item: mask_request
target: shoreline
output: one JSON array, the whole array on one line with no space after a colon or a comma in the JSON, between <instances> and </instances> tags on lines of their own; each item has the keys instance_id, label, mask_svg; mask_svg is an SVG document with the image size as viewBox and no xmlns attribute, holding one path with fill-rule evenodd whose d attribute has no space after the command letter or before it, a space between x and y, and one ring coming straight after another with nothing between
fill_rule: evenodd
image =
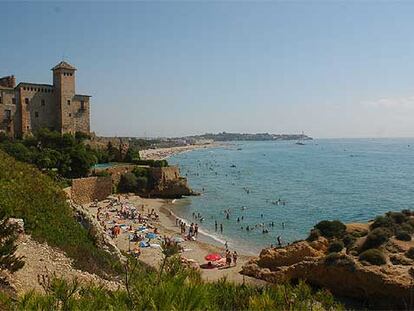
<instances>
[{"instance_id":1,"label":"shoreline","mask_svg":"<svg viewBox=\"0 0 414 311\"><path fill-rule=\"evenodd\" d=\"M215 142L212 143L196 145L190 145L164 148L148 149L143 150L139 151L141 159L146 160L164 160L174 155L200 149L204 149L225 146L226 144Z\"/></svg>"},{"instance_id":2,"label":"shoreline","mask_svg":"<svg viewBox=\"0 0 414 311\"><path fill-rule=\"evenodd\" d=\"M161 199L150 199L144 198L134 195L129 196L121 195L121 201L134 206L139 212L143 204L146 213L152 210L159 215L159 219L149 221L150 227L156 227L159 232L159 237L167 236L174 237L183 237L180 233L179 228L175 223L175 217L173 213L173 209L174 205L169 200ZM216 281L224 277L231 281L238 283L246 282L252 284L266 284L266 282L240 274L242 266L251 259L255 257L239 253L237 265L224 269L200 269L202 278L207 281ZM185 241L179 244L185 249L180 256L184 258L202 264L206 263L205 256L210 253L220 253L222 256L225 252L225 248L214 245L205 241L205 238L201 235L194 241ZM139 260L149 265L157 268L163 259L160 247L147 247L145 248L140 248L141 252ZM132 250L138 246L139 242L129 242L129 231L122 229L120 235L113 240L119 249L125 251ZM114 213L106 223L111 223L115 220L119 224L136 227L139 226L134 221L125 219L120 220ZM107 200L98 202L98 206L102 209L107 205ZM97 207L88 207L89 211L96 216L97 212ZM161 241L156 239L150 242L155 246ZM115 207L120 210L120 205Z\"/></svg>"}]
</instances>

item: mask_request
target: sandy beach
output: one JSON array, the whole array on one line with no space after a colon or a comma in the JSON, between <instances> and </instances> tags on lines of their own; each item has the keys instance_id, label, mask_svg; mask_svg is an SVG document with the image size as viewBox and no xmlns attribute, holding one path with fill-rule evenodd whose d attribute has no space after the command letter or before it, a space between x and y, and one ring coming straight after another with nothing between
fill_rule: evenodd
<instances>
[{"instance_id":1,"label":"sandy beach","mask_svg":"<svg viewBox=\"0 0 414 311\"><path fill-rule=\"evenodd\" d=\"M182 237L179 227L175 224L175 217L170 213L170 209L174 208L170 201L159 199L148 199L137 196L129 196L121 195L121 203L134 207L141 213L143 205L145 215L152 210L159 215L158 220L150 220L147 224L151 227L157 228L159 232L159 237L167 236L170 237ZM240 283L245 282L253 284L263 284L264 282L250 277L244 276L239 273L243 264L247 262L252 257L241 254L239 254L237 265L224 269L200 269L203 279L210 281L214 281L224 277L231 281ZM184 258L193 260L198 264L202 264L206 263L205 256L211 253L219 253L223 256L225 253L225 249L200 241L202 237L194 241L185 241L179 244L185 249L180 255ZM135 221L127 219L120 219L116 212L121 209L121 205L111 207L107 206L110 201L106 200L98 203L96 207L89 203L88 206L91 213L97 216L98 208L100 209L100 219L105 215L105 223L108 230L114 226L113 221L120 225L132 226L133 230L142 225ZM158 247L140 247L141 253L139 260L154 267L158 267L162 259L161 249ZM132 250L139 247L139 242L129 242L129 235L132 233L124 227L119 235L114 240L116 244L120 249L125 251ZM155 239L150 242L159 245L162 241L159 239ZM154 230L150 229L151 233Z\"/></svg>"},{"instance_id":2,"label":"sandy beach","mask_svg":"<svg viewBox=\"0 0 414 311\"><path fill-rule=\"evenodd\" d=\"M140 155L141 159L146 160L161 160L166 159L171 156L177 154L187 152L198 149L211 148L219 146L223 145L222 144L216 143L209 143L207 144L191 145L174 147L164 148L151 149L143 150L140 151Z\"/></svg>"}]
</instances>

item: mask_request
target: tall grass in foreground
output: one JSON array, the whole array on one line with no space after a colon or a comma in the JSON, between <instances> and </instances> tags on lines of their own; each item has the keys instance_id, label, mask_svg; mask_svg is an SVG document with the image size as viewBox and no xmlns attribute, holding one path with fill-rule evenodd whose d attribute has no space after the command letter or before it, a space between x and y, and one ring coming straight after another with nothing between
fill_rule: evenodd
<instances>
[{"instance_id":1,"label":"tall grass in foreground","mask_svg":"<svg viewBox=\"0 0 414 311\"><path fill-rule=\"evenodd\" d=\"M184 311L189 310L337 310L343 309L341 305L337 304L330 293L326 291L314 291L302 281L297 286L289 285L276 285L260 287L243 284L230 283L224 279L211 283L202 280L199 272L183 267L174 256L167 260L163 274L134 261L130 263L128 285L128 289L119 289L112 292L101 287L90 285L79 285L76 281L68 282L61 279L53 279L46 289L46 294L41 294L30 292L14 301L0 297L3 307L12 310L168 310Z\"/></svg>"}]
</instances>

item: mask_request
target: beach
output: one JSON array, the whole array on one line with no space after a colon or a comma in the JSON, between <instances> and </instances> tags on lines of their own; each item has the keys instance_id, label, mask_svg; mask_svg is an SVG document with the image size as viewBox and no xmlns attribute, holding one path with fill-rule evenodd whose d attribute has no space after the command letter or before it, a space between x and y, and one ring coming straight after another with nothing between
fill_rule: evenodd
<instances>
[{"instance_id":1,"label":"beach","mask_svg":"<svg viewBox=\"0 0 414 311\"><path fill-rule=\"evenodd\" d=\"M140 151L140 155L141 159L146 160L162 160L166 159L171 156L174 155L199 149L209 148L221 146L223 144L215 143L209 143L205 144L198 144L182 146L164 148L148 149Z\"/></svg>"},{"instance_id":2,"label":"beach","mask_svg":"<svg viewBox=\"0 0 414 311\"><path fill-rule=\"evenodd\" d=\"M155 247L140 247L138 242L129 242L130 231L122 229L120 234L113 240L120 250L127 251L139 248L141 252L139 260L151 266L158 268L162 260L162 255L160 247L155 246L161 244L161 237L185 237L180 234L180 228L176 225L175 216L173 215L174 205L169 200L157 199L148 199L133 195L122 195L118 197L121 199L122 204L136 208L140 213L144 205L144 215L151 211L159 216L157 220L151 219L147 224L151 232L157 227L159 239L155 239L150 242ZM233 266L223 269L200 269L203 279L207 281L215 281L225 277L230 281L241 283L245 282L253 284L264 284L264 282L253 278L241 275L240 273L242 265L253 257L238 253L237 266ZM198 265L206 263L205 256L211 253L218 253L225 256L225 248L212 245L203 241L203 239L200 235L195 241L185 241L179 244L185 249L181 254L181 258L195 262ZM105 221L108 231L114 226L113 221L120 226L125 224L128 229L130 225L134 230L142 225L133 220L119 218L117 211L121 210L121 205L109 207L107 199L96 204L87 204L89 211L96 216L99 208L101 217L106 213L110 215Z\"/></svg>"}]
</instances>

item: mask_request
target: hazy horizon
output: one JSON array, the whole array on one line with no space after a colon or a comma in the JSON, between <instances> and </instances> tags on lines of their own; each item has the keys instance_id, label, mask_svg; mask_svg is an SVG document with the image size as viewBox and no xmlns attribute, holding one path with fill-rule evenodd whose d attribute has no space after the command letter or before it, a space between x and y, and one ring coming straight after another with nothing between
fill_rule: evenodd
<instances>
[{"instance_id":1,"label":"hazy horizon","mask_svg":"<svg viewBox=\"0 0 414 311\"><path fill-rule=\"evenodd\" d=\"M102 136L175 137L208 133L229 132L290 134L301 133L317 138L351 138L414 137L414 42L412 38L414 3L368 2L123 2L2 2L0 21L3 31L0 52L0 76L14 74L18 82L52 83L50 68L63 59L77 67L77 93L91 94L91 130Z\"/></svg>"}]
</instances>

